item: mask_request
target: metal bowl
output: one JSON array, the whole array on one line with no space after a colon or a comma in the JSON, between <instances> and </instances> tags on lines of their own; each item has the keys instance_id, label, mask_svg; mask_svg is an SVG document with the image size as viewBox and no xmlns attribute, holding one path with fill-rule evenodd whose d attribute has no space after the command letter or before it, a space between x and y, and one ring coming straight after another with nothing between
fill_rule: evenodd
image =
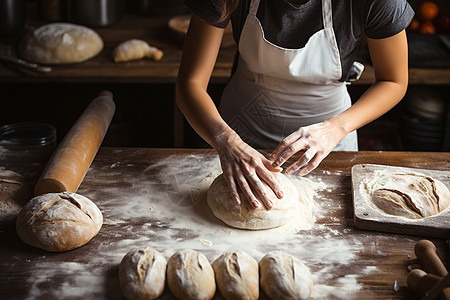
<instances>
[{"instance_id":1,"label":"metal bowl","mask_svg":"<svg viewBox=\"0 0 450 300\"><path fill-rule=\"evenodd\" d=\"M118 22L123 17L124 11L124 0L65 0L66 14L67 21L91 27L105 27L110 26Z\"/></svg>"}]
</instances>

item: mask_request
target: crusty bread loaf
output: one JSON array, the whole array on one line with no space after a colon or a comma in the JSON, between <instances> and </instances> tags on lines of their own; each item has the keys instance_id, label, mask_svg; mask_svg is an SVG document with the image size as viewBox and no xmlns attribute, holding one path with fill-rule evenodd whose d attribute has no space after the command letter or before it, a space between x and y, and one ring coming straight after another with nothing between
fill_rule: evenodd
<instances>
[{"instance_id":1,"label":"crusty bread loaf","mask_svg":"<svg viewBox=\"0 0 450 300\"><path fill-rule=\"evenodd\" d=\"M238 300L240 299L255 300L259 298L259 273L257 261L247 253L241 250L225 252L215 260L212 265L215 273L216 283L221 295L228 300Z\"/></svg>"},{"instance_id":2,"label":"crusty bread loaf","mask_svg":"<svg viewBox=\"0 0 450 300\"><path fill-rule=\"evenodd\" d=\"M75 193L64 192L62 193L50 193L37 196L28 201L19 213L16 223L16 229L19 236L25 243L51 252L66 251L82 246L92 239L99 231L102 225L103 219L102 213L92 201L85 197Z\"/></svg>"},{"instance_id":3,"label":"crusty bread loaf","mask_svg":"<svg viewBox=\"0 0 450 300\"><path fill-rule=\"evenodd\" d=\"M24 59L30 61L43 64L62 64L82 62L95 56L103 49L103 40L95 31L85 26L68 23L51 23L42 26L36 29L30 34L24 37L20 44L19 49L20 56Z\"/></svg>"},{"instance_id":4,"label":"crusty bread loaf","mask_svg":"<svg viewBox=\"0 0 450 300\"><path fill-rule=\"evenodd\" d=\"M160 252L150 247L146 247L145 249L137 249L129 251L123 258L119 266L119 278L120 286L123 296L129 300L149 300L158 298L164 291L166 276L166 268L167 264L166 260Z\"/></svg>"},{"instance_id":5,"label":"crusty bread loaf","mask_svg":"<svg viewBox=\"0 0 450 300\"><path fill-rule=\"evenodd\" d=\"M311 294L313 282L311 274L308 268L297 258L283 251L275 251L267 254L263 257L259 263L260 273L260 285L265 294L272 300L285 299L307 299Z\"/></svg>"},{"instance_id":6,"label":"crusty bread loaf","mask_svg":"<svg viewBox=\"0 0 450 300\"><path fill-rule=\"evenodd\" d=\"M167 283L171 292L176 298L186 300L202 300L213 299L216 289L214 273L213 269L206 257L201 253L191 250L178 251L169 258L167 269Z\"/></svg>"},{"instance_id":7,"label":"crusty bread loaf","mask_svg":"<svg viewBox=\"0 0 450 300\"><path fill-rule=\"evenodd\" d=\"M428 176L417 174L388 174L386 173L379 176L373 187L373 191L371 200L379 209L388 214L414 219L418 219L432 216L440 213L446 210L450 204L450 190L440 181Z\"/></svg>"},{"instance_id":8,"label":"crusty bread loaf","mask_svg":"<svg viewBox=\"0 0 450 300\"><path fill-rule=\"evenodd\" d=\"M294 185L286 175L279 173L274 173L281 186L285 196L279 200L268 185L264 183L268 196L272 199L273 207L269 210L262 204L256 208L251 207L244 195L240 191L241 204L237 206L231 198L229 190L223 174L219 175L212 183L207 193L207 203L214 215L219 219L228 225L233 227L252 230L267 229L285 225L298 215L298 209L300 205L299 193Z\"/></svg>"}]
</instances>

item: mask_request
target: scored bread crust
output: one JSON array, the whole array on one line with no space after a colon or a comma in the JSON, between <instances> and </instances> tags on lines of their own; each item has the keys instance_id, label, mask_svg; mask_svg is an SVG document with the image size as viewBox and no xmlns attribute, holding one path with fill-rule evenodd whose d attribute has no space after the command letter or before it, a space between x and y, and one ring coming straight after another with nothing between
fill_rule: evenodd
<instances>
[{"instance_id":1,"label":"scored bread crust","mask_svg":"<svg viewBox=\"0 0 450 300\"><path fill-rule=\"evenodd\" d=\"M213 298L216 290L215 278L213 269L206 257L202 253L191 250L182 250L184 251L179 251L172 255L168 261L167 270L167 284L172 294L178 299L191 300L207 300Z\"/></svg>"},{"instance_id":2,"label":"scored bread crust","mask_svg":"<svg viewBox=\"0 0 450 300\"><path fill-rule=\"evenodd\" d=\"M312 276L308 268L297 258L283 251L274 251L265 255L259 262L261 287L265 294L271 299L308 299L312 291L313 283Z\"/></svg>"},{"instance_id":3,"label":"scored bread crust","mask_svg":"<svg viewBox=\"0 0 450 300\"><path fill-rule=\"evenodd\" d=\"M149 300L158 298L163 293L166 279L166 268L167 264L166 260L160 252L150 247L145 247L147 248L130 250L123 258L119 266L119 278L120 288L124 297L129 300L133 299L138 300Z\"/></svg>"},{"instance_id":4,"label":"scored bread crust","mask_svg":"<svg viewBox=\"0 0 450 300\"><path fill-rule=\"evenodd\" d=\"M20 238L26 243L32 246L51 252L67 251L82 246L91 240L99 231L103 222L103 217L101 212L97 206L89 199L79 194L67 192L61 193L50 193L37 196L28 201L19 213L16 223L16 230Z\"/></svg>"},{"instance_id":5,"label":"scored bread crust","mask_svg":"<svg viewBox=\"0 0 450 300\"><path fill-rule=\"evenodd\" d=\"M376 206L383 211L389 214L414 219L429 217L440 213L447 209L450 204L450 191L442 182L431 177L417 174L385 174L379 178L373 187L373 191L371 199Z\"/></svg>"},{"instance_id":6,"label":"scored bread crust","mask_svg":"<svg viewBox=\"0 0 450 300\"><path fill-rule=\"evenodd\" d=\"M224 253L215 260L212 265L215 273L216 283L221 295L228 300L236 300L240 299L255 300L259 298L259 273L257 261L247 253L241 250L233 250Z\"/></svg>"}]
</instances>

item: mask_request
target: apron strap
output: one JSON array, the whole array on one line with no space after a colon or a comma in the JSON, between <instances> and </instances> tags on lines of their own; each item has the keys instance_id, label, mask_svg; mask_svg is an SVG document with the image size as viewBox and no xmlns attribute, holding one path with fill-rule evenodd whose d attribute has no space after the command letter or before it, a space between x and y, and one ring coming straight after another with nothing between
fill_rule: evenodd
<instances>
[{"instance_id":1,"label":"apron strap","mask_svg":"<svg viewBox=\"0 0 450 300\"><path fill-rule=\"evenodd\" d=\"M255 16L256 18L256 16L260 2L260 0L251 0L249 11L249 15Z\"/></svg>"},{"instance_id":2,"label":"apron strap","mask_svg":"<svg viewBox=\"0 0 450 300\"><path fill-rule=\"evenodd\" d=\"M323 21L323 25L325 29L331 28L333 27L332 14L332 9L331 0L322 0L322 7Z\"/></svg>"}]
</instances>

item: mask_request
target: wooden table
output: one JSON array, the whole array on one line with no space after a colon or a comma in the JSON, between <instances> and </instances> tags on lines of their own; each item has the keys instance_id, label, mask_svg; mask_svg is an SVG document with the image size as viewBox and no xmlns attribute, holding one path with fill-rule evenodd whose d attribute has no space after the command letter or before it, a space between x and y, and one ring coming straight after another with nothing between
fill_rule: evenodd
<instances>
[{"instance_id":1,"label":"wooden table","mask_svg":"<svg viewBox=\"0 0 450 300\"><path fill-rule=\"evenodd\" d=\"M418 299L405 284L409 266L415 263L414 244L424 237L358 230L353 222L351 179L351 167L356 164L369 163L441 170L450 170L450 153L368 152L336 152L329 155L315 171L303 179L293 178L323 185L322 189L317 190L312 203L312 221L300 231L293 231L286 226L276 229L261 231L249 231L232 229L217 221L207 207L204 198L208 183L220 170L216 153L207 149L187 150L177 149L111 148L101 148L78 191L95 202L103 213L104 223L99 234L83 247L64 253L50 253L24 244L16 235L14 220L1 222L0 230L0 299L121 299L118 281L118 265L125 253L135 247L151 246L160 251L168 259L176 250L193 249L202 252L212 262L224 250L243 249L258 260L266 253L273 250L284 250L300 258L311 270L315 284L311 299ZM14 147L0 147L0 167L23 175L32 188L54 148ZM448 243L444 240L428 238L437 246L438 254L445 264L448 260ZM162 299L172 299L170 292L166 289ZM217 293L215 299L222 299Z\"/></svg>"}]
</instances>

